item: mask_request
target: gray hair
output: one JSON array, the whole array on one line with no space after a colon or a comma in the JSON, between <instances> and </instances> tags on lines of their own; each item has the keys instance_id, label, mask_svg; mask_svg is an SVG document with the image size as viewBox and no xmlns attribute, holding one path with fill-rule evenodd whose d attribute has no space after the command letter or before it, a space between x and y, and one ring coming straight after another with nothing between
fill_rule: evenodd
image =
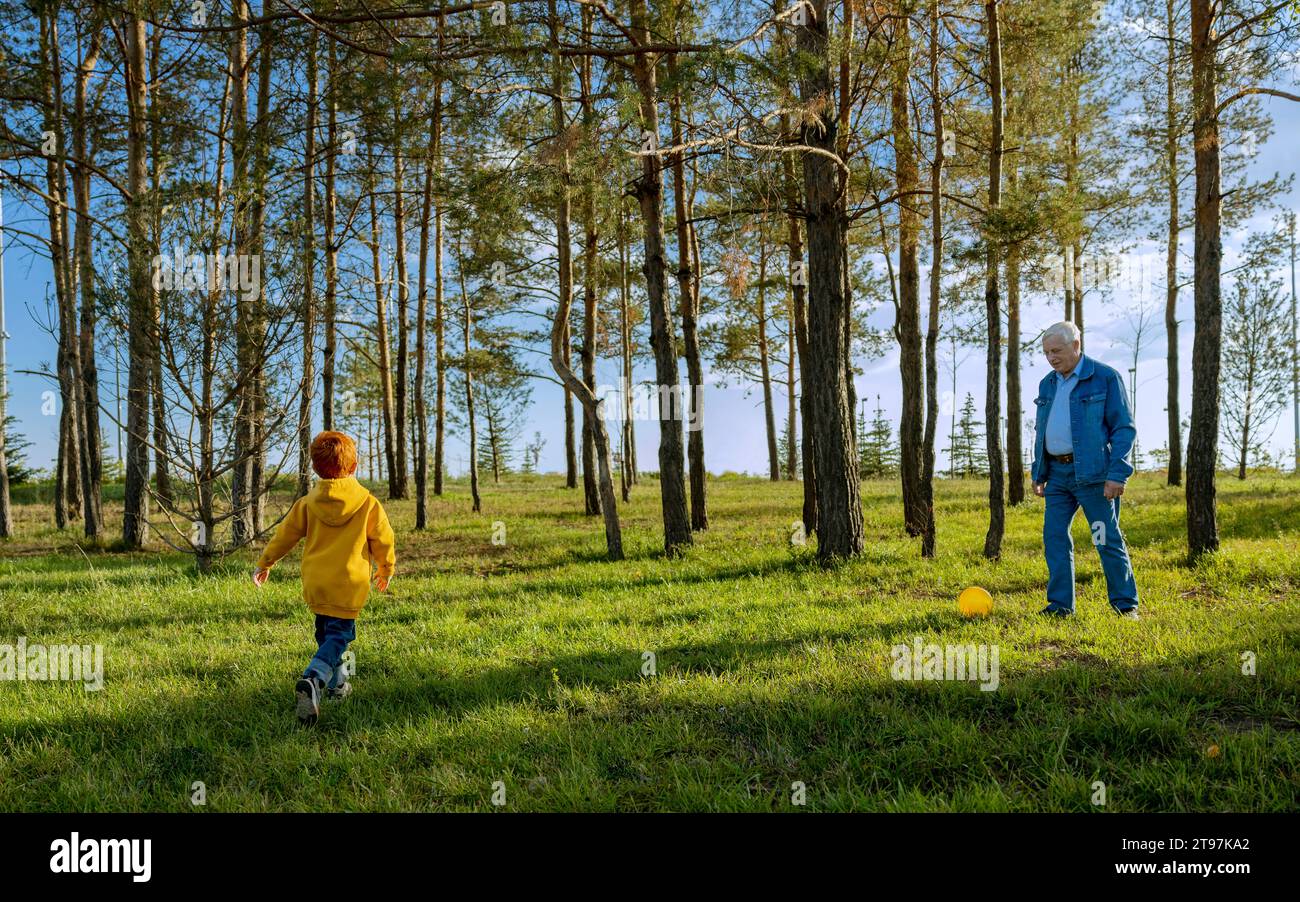
<instances>
[{"instance_id":1,"label":"gray hair","mask_svg":"<svg viewBox=\"0 0 1300 902\"><path fill-rule=\"evenodd\" d=\"M1042 336L1043 341L1053 337L1060 338L1071 344L1080 340L1081 334L1079 329L1073 322L1067 321L1062 321L1053 324L1045 329Z\"/></svg>"}]
</instances>

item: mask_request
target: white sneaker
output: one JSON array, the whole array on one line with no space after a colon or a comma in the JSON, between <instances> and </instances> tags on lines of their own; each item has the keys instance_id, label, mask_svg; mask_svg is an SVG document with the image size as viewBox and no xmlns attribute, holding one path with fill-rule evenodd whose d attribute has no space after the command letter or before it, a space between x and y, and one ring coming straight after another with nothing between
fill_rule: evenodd
<instances>
[{"instance_id":1,"label":"white sneaker","mask_svg":"<svg viewBox=\"0 0 1300 902\"><path fill-rule=\"evenodd\" d=\"M299 722L304 725L313 725L319 719L319 687L315 679L303 677L296 683L296 711Z\"/></svg>"}]
</instances>

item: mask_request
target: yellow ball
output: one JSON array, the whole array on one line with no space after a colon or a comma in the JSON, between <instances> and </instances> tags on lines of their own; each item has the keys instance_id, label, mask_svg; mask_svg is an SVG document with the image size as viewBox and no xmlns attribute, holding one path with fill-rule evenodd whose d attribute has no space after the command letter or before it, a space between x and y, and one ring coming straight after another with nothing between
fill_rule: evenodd
<instances>
[{"instance_id":1,"label":"yellow ball","mask_svg":"<svg viewBox=\"0 0 1300 902\"><path fill-rule=\"evenodd\" d=\"M963 590L958 597L958 608L962 615L968 617L982 617L987 616L992 612L993 602L991 594L986 590L976 585Z\"/></svg>"}]
</instances>

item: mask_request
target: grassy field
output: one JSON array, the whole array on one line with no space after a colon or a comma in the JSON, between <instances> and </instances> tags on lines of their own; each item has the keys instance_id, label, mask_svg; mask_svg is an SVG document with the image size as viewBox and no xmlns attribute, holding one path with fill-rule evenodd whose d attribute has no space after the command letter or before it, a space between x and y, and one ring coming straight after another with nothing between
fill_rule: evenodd
<instances>
[{"instance_id":1,"label":"grassy field","mask_svg":"<svg viewBox=\"0 0 1300 902\"><path fill-rule=\"evenodd\" d=\"M895 482L864 484L867 548L863 557L828 573L788 540L802 490L797 484L725 476L709 482L710 528L680 561L662 557L657 484L644 480L623 512L627 561L605 563L600 520L582 516L580 495L552 477L484 486L484 515L471 515L464 483L432 503L432 530L414 532L412 502L387 502L398 536L397 575L387 596L373 595L359 623L353 697L325 704L319 726L300 729L292 713L294 680L314 651L310 615L301 601L296 552L279 565L260 592L248 578L252 553L227 561L215 577L197 577L189 560L171 552L124 554L78 549L78 535L49 528L49 507L19 507L20 536L0 547L0 642L103 644L105 687L95 693L76 683L0 682L0 810L117 811L415 810L1002 811L1295 810L1300 807L1300 480L1265 476L1220 481L1221 553L1192 570L1184 564L1182 492L1148 475L1131 482L1122 511L1142 600L1140 622L1115 618L1082 516L1074 523L1080 584L1078 617L1064 622L1040 618L1046 574L1041 548L1041 501L1010 510L1003 560L990 563L979 556L988 512L983 482L939 484L939 557L927 562L903 532ZM892 645L925 642L986 644L999 648L1000 683L992 693L965 682L900 682L890 678ZM991 618L965 621L954 607L957 592L972 583L988 587L997 601ZM206 807L190 804L194 780L206 784ZM505 523L507 545L491 544L493 521ZM1095 780L1105 783L1105 806L1093 805ZM805 806L791 804L795 783L805 785ZM643 676L644 653L653 652L656 674ZM1255 675L1242 674L1244 652L1254 654Z\"/></svg>"}]
</instances>

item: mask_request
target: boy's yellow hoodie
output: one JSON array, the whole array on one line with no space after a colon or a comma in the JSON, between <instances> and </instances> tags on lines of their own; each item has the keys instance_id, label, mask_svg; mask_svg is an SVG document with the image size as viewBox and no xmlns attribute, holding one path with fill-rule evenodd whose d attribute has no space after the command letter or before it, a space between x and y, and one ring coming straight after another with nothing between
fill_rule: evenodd
<instances>
[{"instance_id":1,"label":"boy's yellow hoodie","mask_svg":"<svg viewBox=\"0 0 1300 902\"><path fill-rule=\"evenodd\" d=\"M306 537L301 566L304 599L314 613L354 620L367 600L371 575L371 561L378 565L378 576L391 578L395 563L394 533L381 503L352 476L332 479L319 479L309 493L296 501L257 563L257 567L269 569Z\"/></svg>"}]
</instances>

